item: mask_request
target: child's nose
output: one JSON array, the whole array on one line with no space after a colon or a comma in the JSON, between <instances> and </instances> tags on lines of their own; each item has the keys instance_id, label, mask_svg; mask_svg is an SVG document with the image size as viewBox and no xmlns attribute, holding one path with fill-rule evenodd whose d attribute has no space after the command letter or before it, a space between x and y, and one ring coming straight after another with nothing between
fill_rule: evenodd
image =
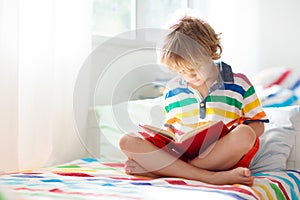
<instances>
[{"instance_id":1,"label":"child's nose","mask_svg":"<svg viewBox=\"0 0 300 200\"><path fill-rule=\"evenodd\" d=\"M193 78L197 76L198 75L194 73L189 76L192 78Z\"/></svg>"}]
</instances>

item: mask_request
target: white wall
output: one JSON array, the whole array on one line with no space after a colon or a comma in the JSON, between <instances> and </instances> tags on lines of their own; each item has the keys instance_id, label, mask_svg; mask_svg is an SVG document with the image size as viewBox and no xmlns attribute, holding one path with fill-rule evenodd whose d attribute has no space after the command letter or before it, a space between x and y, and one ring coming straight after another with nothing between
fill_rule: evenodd
<instances>
[{"instance_id":1,"label":"white wall","mask_svg":"<svg viewBox=\"0 0 300 200\"><path fill-rule=\"evenodd\" d=\"M259 12L259 25L258 29L259 33L259 44L258 48L259 52L259 64L260 68L263 68L275 66L284 66L291 67L298 70L299 74L300 61L299 57L300 47L300 14L299 10L300 6L300 0L288 0L284 1L280 0L266 0L260 1Z\"/></svg>"},{"instance_id":2,"label":"white wall","mask_svg":"<svg viewBox=\"0 0 300 200\"><path fill-rule=\"evenodd\" d=\"M257 51L258 41L259 41L258 26L259 16L257 8L257 1L253 0L246 0L242 1L234 0L228 0L224 1L218 0L211 0L207 2L206 12L204 17L210 25L214 28L217 33L221 33L221 40L223 49L222 60L226 62L231 65L234 69L234 71L239 71L244 72L249 74L249 67L253 70L257 71L259 67L258 60L259 62L259 56Z\"/></svg>"},{"instance_id":3,"label":"white wall","mask_svg":"<svg viewBox=\"0 0 300 200\"><path fill-rule=\"evenodd\" d=\"M241 1L237 0L209 0L195 5L204 18L215 28L217 32L222 32L221 36L223 47L223 60L231 64L237 71L241 71L246 73L252 77L256 75L258 71L268 67L286 66L297 69L300 64L297 54L300 49L300 40L299 36L300 30L300 14L299 9L300 5L300 1L296 0L245 0Z\"/></svg>"}]
</instances>

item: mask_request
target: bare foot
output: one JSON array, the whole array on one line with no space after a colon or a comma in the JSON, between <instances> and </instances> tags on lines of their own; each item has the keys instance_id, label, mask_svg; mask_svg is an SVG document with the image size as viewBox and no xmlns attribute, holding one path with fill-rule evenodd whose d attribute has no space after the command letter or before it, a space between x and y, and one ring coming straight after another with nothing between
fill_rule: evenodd
<instances>
[{"instance_id":1,"label":"bare foot","mask_svg":"<svg viewBox=\"0 0 300 200\"><path fill-rule=\"evenodd\" d=\"M215 172L214 176L210 182L210 183L215 184L241 184L245 185L252 186L254 182L254 177L251 176L251 173L249 169L247 168L239 167L229 171L225 171Z\"/></svg>"},{"instance_id":2,"label":"bare foot","mask_svg":"<svg viewBox=\"0 0 300 200\"><path fill-rule=\"evenodd\" d=\"M239 167L228 171L226 171L210 172L209 179L203 180L202 181L203 177L201 176L200 175L199 180L196 176L194 180L197 180L205 182L211 184L219 185L230 184L241 184L250 186L253 185L254 179L255 178L251 176L251 171L247 168ZM128 159L125 163L125 171L127 174L134 175L146 176L148 177L156 178L161 177L149 171L144 168L134 160L132 159Z\"/></svg>"},{"instance_id":3,"label":"bare foot","mask_svg":"<svg viewBox=\"0 0 300 200\"><path fill-rule=\"evenodd\" d=\"M125 171L127 174L134 175L140 175L144 176L157 178L158 176L153 173L152 173L144 168L134 160L132 159L128 159L125 163Z\"/></svg>"}]
</instances>

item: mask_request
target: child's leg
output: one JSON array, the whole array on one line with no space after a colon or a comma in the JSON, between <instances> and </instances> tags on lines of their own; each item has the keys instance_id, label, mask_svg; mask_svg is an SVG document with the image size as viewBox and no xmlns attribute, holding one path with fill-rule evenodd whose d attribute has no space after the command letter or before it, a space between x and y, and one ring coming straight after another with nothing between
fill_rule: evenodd
<instances>
[{"instance_id":1,"label":"child's leg","mask_svg":"<svg viewBox=\"0 0 300 200\"><path fill-rule=\"evenodd\" d=\"M150 172L144 168L134 160L132 159L128 159L125 163L125 171L127 174L134 175L139 175L151 177L156 178L160 177L159 176L151 172Z\"/></svg>"},{"instance_id":2,"label":"child's leg","mask_svg":"<svg viewBox=\"0 0 300 200\"><path fill-rule=\"evenodd\" d=\"M214 170L226 170L231 168L236 165L239 161L247 152L251 150L255 142L257 137L255 133L249 126L245 125L240 125L228 134L212 145L201 154L197 157L188 163L203 169Z\"/></svg>"},{"instance_id":3,"label":"child's leg","mask_svg":"<svg viewBox=\"0 0 300 200\"><path fill-rule=\"evenodd\" d=\"M158 148L151 143L138 137L129 134L123 136L120 141L120 146L122 150L129 158L134 160L138 164L136 167L140 167L158 176L164 176L179 177L189 179L197 180L213 184L233 184L237 183L249 185L253 185L253 178L250 173L249 169L240 167L229 171L219 172L215 172L201 169L183 161L172 156L166 152ZM132 170L134 167L131 166Z\"/></svg>"}]
</instances>

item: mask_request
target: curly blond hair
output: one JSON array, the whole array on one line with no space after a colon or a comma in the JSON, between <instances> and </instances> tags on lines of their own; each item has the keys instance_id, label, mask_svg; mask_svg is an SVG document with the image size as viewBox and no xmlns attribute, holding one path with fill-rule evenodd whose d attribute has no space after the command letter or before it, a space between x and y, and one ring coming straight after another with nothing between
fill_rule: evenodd
<instances>
[{"instance_id":1,"label":"curly blond hair","mask_svg":"<svg viewBox=\"0 0 300 200\"><path fill-rule=\"evenodd\" d=\"M163 44L160 55L160 63L167 65L171 69L176 71L184 69L185 70L192 70L196 68L208 60L216 60L221 57L222 49L220 42L220 34L216 34L213 28L209 24L202 20L194 17L186 16L170 27L170 33L166 37Z\"/></svg>"}]
</instances>

